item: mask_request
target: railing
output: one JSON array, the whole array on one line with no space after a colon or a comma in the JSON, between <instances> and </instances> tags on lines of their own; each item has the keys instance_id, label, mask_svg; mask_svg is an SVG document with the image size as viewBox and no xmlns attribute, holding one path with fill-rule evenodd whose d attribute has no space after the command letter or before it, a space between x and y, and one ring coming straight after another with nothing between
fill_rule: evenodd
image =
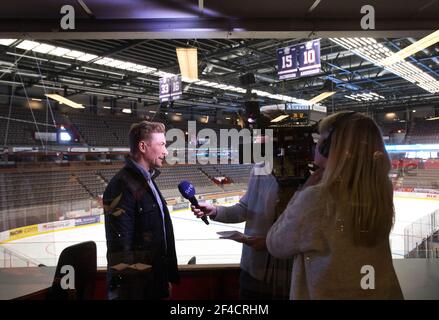
<instances>
[{"instance_id":1,"label":"railing","mask_svg":"<svg viewBox=\"0 0 439 320\"><path fill-rule=\"evenodd\" d=\"M32 224L57 221L61 218L69 218L74 215L76 216L80 215L83 216L88 215L101 214L102 210L96 200L86 199L81 200L76 200L68 202L67 201L41 205L37 205L15 208L6 209L0 210L0 232L15 228L21 227Z\"/></svg>"},{"instance_id":2,"label":"railing","mask_svg":"<svg viewBox=\"0 0 439 320\"><path fill-rule=\"evenodd\" d=\"M439 209L438 209L414 222L404 229L404 238L405 258L439 258Z\"/></svg>"},{"instance_id":3,"label":"railing","mask_svg":"<svg viewBox=\"0 0 439 320\"><path fill-rule=\"evenodd\" d=\"M41 265L38 261L34 259L10 250L2 246L0 246L0 268L24 267L35 267Z\"/></svg>"}]
</instances>

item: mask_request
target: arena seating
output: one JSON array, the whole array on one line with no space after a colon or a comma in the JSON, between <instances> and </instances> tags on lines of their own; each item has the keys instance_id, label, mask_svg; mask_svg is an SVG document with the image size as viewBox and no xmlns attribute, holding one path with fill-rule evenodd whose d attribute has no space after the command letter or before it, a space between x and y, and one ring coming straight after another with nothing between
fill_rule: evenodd
<instances>
[{"instance_id":1,"label":"arena seating","mask_svg":"<svg viewBox=\"0 0 439 320\"><path fill-rule=\"evenodd\" d=\"M414 170L410 170L402 175L402 187L409 188L416 188L435 189L439 189L439 169L418 169Z\"/></svg>"},{"instance_id":2,"label":"arena seating","mask_svg":"<svg viewBox=\"0 0 439 320\"><path fill-rule=\"evenodd\" d=\"M439 143L439 120L433 120L415 119L412 130L408 136L407 141L409 143Z\"/></svg>"},{"instance_id":3,"label":"arena seating","mask_svg":"<svg viewBox=\"0 0 439 320\"><path fill-rule=\"evenodd\" d=\"M101 147L120 146L121 144L118 140L116 135L109 129L107 124L99 117L84 113L69 113L67 117L73 125L74 125L85 141L89 146L97 147Z\"/></svg>"},{"instance_id":4,"label":"arena seating","mask_svg":"<svg viewBox=\"0 0 439 320\"><path fill-rule=\"evenodd\" d=\"M79 210L88 210L102 195L107 184L122 166L122 163L110 167L106 165L96 168L85 168L51 171L36 168L33 172L24 172L17 169L12 172L0 172L0 230L4 230L31 224L57 220L61 217L63 212ZM181 165L177 166L166 166L160 169L161 173L155 180L165 198L177 198L181 196L177 188L178 183L184 180L190 181L195 186L197 195L217 194L227 191L245 190L250 166L240 169L235 164L228 170L220 166L225 173L222 173L212 165L212 169L221 174L230 175L235 183L228 185L220 186L215 183L195 165Z\"/></svg>"},{"instance_id":5,"label":"arena seating","mask_svg":"<svg viewBox=\"0 0 439 320\"><path fill-rule=\"evenodd\" d=\"M395 122L383 122L378 124L381 130L383 136L388 136L393 133L398 132L398 130L406 131L405 130L405 123Z\"/></svg>"},{"instance_id":6,"label":"arena seating","mask_svg":"<svg viewBox=\"0 0 439 320\"><path fill-rule=\"evenodd\" d=\"M0 231L42 221L54 221L63 216L63 212L88 209L93 205L99 206L99 199L110 180L122 166L121 162L110 166L99 164L92 168L82 167L65 170L57 170L38 169L37 163L35 170L28 171L19 169L0 171ZM181 198L176 187L180 181L187 180L193 183L198 195L216 194L246 190L252 165L222 164L211 164L205 165L196 164L163 167L156 181L164 197L170 199ZM132 124L143 119L125 114L113 115L95 115L88 112L74 110L69 112L52 110L56 123L71 124L76 128L85 144L95 147L128 147L128 131ZM41 110L33 110L33 117L29 109L21 107L13 107L9 118L27 121L23 122L13 120L9 121L7 146L37 146L38 142L32 136L35 129L34 116L40 131L56 132L54 126L45 127L44 122L52 123L52 116ZM439 160L427 160L422 168L407 171L394 168L391 173L395 187L410 188L439 189ZM413 142L439 142L439 121L416 120L410 129L409 139ZM0 143L4 144L9 107L0 104ZM186 122L171 122L162 114L151 120L164 122L167 128L175 127L187 130ZM197 131L206 128L212 128L218 133L221 128L229 129L234 127L217 124L205 124L197 123ZM391 124L381 130L388 132L400 129L400 123ZM226 177L230 183L218 184L213 181L215 177Z\"/></svg>"},{"instance_id":7,"label":"arena seating","mask_svg":"<svg viewBox=\"0 0 439 320\"><path fill-rule=\"evenodd\" d=\"M222 191L222 189L218 187L207 177L198 170L196 166L187 165L185 166L165 167L161 169L161 174L157 177L156 181L165 198L166 197L176 197L180 196L180 194L176 187L180 181L185 180L190 181L194 186L196 190L197 194L202 194L217 193Z\"/></svg>"},{"instance_id":8,"label":"arena seating","mask_svg":"<svg viewBox=\"0 0 439 320\"><path fill-rule=\"evenodd\" d=\"M39 146L38 142L33 137L33 133L38 130L42 132L56 132L53 122L53 118L57 124L62 124L73 125L80 135L84 143L91 147L128 147L128 133L132 124L144 120L143 118L125 114L101 114L97 115L84 110L60 111L52 109L50 113L45 110L32 109L33 117L30 108L26 108L19 106L12 106L10 116L9 113L9 106L4 105L0 105L0 143L4 144L6 132L8 132L6 145L13 146ZM148 119L152 121L156 121L164 123L167 129L174 128L178 128L187 131L187 126L186 122L172 122L163 114L155 113L150 115ZM221 129L230 129L236 127L231 125L207 124L197 123L197 132L204 128L212 128L218 135ZM7 118L11 118L8 125Z\"/></svg>"},{"instance_id":9,"label":"arena seating","mask_svg":"<svg viewBox=\"0 0 439 320\"><path fill-rule=\"evenodd\" d=\"M56 132L56 129L53 124L52 113L56 122L59 123L65 122L65 120L62 116L55 112L49 113L40 110L14 106L10 108L6 105L0 105L0 144L10 146L37 146L42 144L34 139L34 132L38 131L43 132Z\"/></svg>"}]
</instances>

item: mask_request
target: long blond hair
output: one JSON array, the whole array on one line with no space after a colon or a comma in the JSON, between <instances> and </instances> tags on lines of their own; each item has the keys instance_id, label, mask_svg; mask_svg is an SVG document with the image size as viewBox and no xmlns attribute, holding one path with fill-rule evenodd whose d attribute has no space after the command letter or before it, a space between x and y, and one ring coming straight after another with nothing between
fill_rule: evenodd
<instances>
[{"instance_id":1,"label":"long blond hair","mask_svg":"<svg viewBox=\"0 0 439 320\"><path fill-rule=\"evenodd\" d=\"M337 208L350 217L353 225L353 239L355 245L373 246L382 240L387 239L392 228L394 220L393 189L388 175L391 168L391 163L385 148L380 130L374 120L359 113L355 113L344 117L345 112L340 112L329 116L321 121L319 128L321 134L328 132L333 129L330 145L330 150L325 170L321 182L325 190L329 192L334 200Z\"/></svg>"}]
</instances>

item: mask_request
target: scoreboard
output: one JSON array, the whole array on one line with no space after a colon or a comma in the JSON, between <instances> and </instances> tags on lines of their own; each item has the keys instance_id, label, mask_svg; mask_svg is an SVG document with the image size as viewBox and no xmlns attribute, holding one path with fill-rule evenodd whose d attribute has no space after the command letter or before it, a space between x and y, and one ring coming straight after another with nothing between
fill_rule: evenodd
<instances>
[{"instance_id":1,"label":"scoreboard","mask_svg":"<svg viewBox=\"0 0 439 320\"><path fill-rule=\"evenodd\" d=\"M285 111L287 111L291 118L294 123L299 124L308 124L309 122L310 110L310 106L309 105L305 105L290 103L285 103Z\"/></svg>"},{"instance_id":2,"label":"scoreboard","mask_svg":"<svg viewBox=\"0 0 439 320\"><path fill-rule=\"evenodd\" d=\"M320 40L319 39L289 47L277 49L277 53L278 75L279 79L291 79L320 73L321 69L320 54Z\"/></svg>"},{"instance_id":3,"label":"scoreboard","mask_svg":"<svg viewBox=\"0 0 439 320\"><path fill-rule=\"evenodd\" d=\"M174 77L160 78L159 81L159 99L160 103L169 101L173 101L181 98L182 94L182 85L181 76L172 76Z\"/></svg>"}]
</instances>

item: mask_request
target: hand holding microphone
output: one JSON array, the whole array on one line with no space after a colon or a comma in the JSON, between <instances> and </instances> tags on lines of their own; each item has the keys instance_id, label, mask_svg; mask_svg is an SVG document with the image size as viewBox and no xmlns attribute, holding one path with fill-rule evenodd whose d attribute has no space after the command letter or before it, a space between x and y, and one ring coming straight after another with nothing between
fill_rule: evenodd
<instances>
[{"instance_id":1,"label":"hand holding microphone","mask_svg":"<svg viewBox=\"0 0 439 320\"><path fill-rule=\"evenodd\" d=\"M181 181L178 186L178 188L182 196L190 201L192 205L191 207L193 212L195 213L197 217L201 218L205 223L205 224L209 225L209 221L208 221L206 213L202 215L199 213L202 211L204 212L203 208L206 208L206 204L204 204L200 206L196 198L195 197L195 189L193 185L189 182L187 181ZM194 210L199 210L196 214ZM213 206L212 207L215 209Z\"/></svg>"},{"instance_id":2,"label":"hand holding microphone","mask_svg":"<svg viewBox=\"0 0 439 320\"><path fill-rule=\"evenodd\" d=\"M216 207L210 204L206 203L200 203L197 207L193 205L192 204L191 209L194 214L197 218L201 218L203 219L207 217L205 216L208 216L212 218L215 218L216 214Z\"/></svg>"}]
</instances>

